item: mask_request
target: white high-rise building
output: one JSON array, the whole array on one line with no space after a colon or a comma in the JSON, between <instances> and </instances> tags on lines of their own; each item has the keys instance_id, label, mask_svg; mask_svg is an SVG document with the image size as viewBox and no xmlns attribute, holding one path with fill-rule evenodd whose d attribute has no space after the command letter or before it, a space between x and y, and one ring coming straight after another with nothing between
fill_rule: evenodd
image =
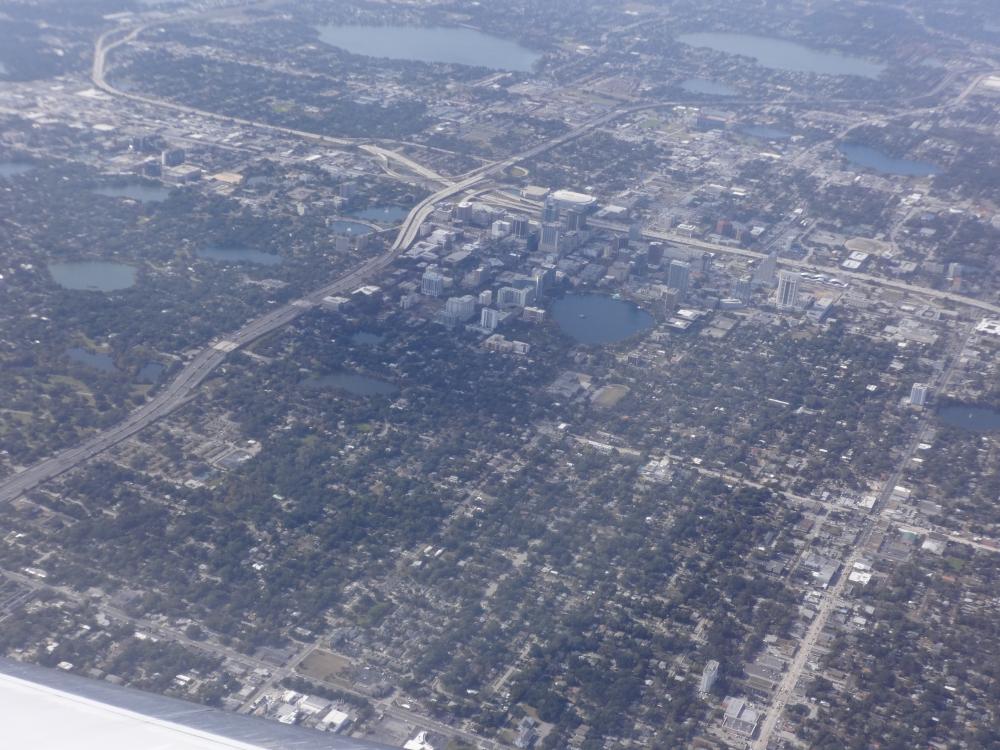
<instances>
[{"instance_id":1,"label":"white high-rise building","mask_svg":"<svg viewBox=\"0 0 1000 750\"><path fill-rule=\"evenodd\" d=\"M498 290L497 297L497 303L499 307L524 307L530 304L534 299L534 288L526 286L524 287L502 287Z\"/></svg>"},{"instance_id":2,"label":"white high-rise building","mask_svg":"<svg viewBox=\"0 0 1000 750\"><path fill-rule=\"evenodd\" d=\"M912 405L921 407L925 405L930 389L930 385L923 383L914 383L911 389L910 398L910 404Z\"/></svg>"},{"instance_id":3,"label":"white high-rise building","mask_svg":"<svg viewBox=\"0 0 1000 750\"><path fill-rule=\"evenodd\" d=\"M436 297L440 296L444 290L444 276L437 271L429 268L424 273L421 280L421 291L424 295Z\"/></svg>"},{"instance_id":4,"label":"white high-rise building","mask_svg":"<svg viewBox=\"0 0 1000 750\"><path fill-rule=\"evenodd\" d=\"M493 294L491 290L487 289L479 293L478 299L478 303L482 306L488 307L492 304L493 298Z\"/></svg>"},{"instance_id":5,"label":"white high-rise building","mask_svg":"<svg viewBox=\"0 0 1000 750\"><path fill-rule=\"evenodd\" d=\"M476 299L471 295L464 295L460 297L452 297L447 300L445 306L445 314L457 322L463 322L473 317L475 310Z\"/></svg>"},{"instance_id":6,"label":"white high-rise building","mask_svg":"<svg viewBox=\"0 0 1000 750\"><path fill-rule=\"evenodd\" d=\"M778 286L776 299L777 307L782 310L790 310L795 309L798 305L798 288L800 278L798 274L788 271L783 271L778 274Z\"/></svg>"},{"instance_id":7,"label":"white high-rise building","mask_svg":"<svg viewBox=\"0 0 1000 750\"><path fill-rule=\"evenodd\" d=\"M701 676L699 688L699 694L703 697L709 694L717 678L719 667L719 662L715 660L710 660L704 668Z\"/></svg>"},{"instance_id":8,"label":"white high-rise building","mask_svg":"<svg viewBox=\"0 0 1000 750\"><path fill-rule=\"evenodd\" d=\"M483 307L481 313L480 327L492 331L496 329L499 324L499 311L493 308L487 307Z\"/></svg>"},{"instance_id":9,"label":"white high-rise building","mask_svg":"<svg viewBox=\"0 0 1000 750\"><path fill-rule=\"evenodd\" d=\"M491 237L494 239L501 239L512 233L512 226L511 222L503 220L497 220L492 223L491 230Z\"/></svg>"},{"instance_id":10,"label":"white high-rise building","mask_svg":"<svg viewBox=\"0 0 1000 750\"><path fill-rule=\"evenodd\" d=\"M671 289L677 290L682 297L687 291L689 283L690 273L690 263L678 260L672 260L669 265L668 270L667 286Z\"/></svg>"}]
</instances>

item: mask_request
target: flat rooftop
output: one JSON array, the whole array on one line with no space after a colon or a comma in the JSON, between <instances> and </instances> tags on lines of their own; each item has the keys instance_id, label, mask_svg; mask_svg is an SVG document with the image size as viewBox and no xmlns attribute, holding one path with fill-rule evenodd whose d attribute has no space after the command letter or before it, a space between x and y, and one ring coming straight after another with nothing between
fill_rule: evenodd
<instances>
[{"instance_id":1,"label":"flat rooftop","mask_svg":"<svg viewBox=\"0 0 1000 750\"><path fill-rule=\"evenodd\" d=\"M386 750L388 746L231 713L205 706L143 692L7 659L0 659L0 704L3 708L3 747L39 750L138 750Z\"/></svg>"}]
</instances>

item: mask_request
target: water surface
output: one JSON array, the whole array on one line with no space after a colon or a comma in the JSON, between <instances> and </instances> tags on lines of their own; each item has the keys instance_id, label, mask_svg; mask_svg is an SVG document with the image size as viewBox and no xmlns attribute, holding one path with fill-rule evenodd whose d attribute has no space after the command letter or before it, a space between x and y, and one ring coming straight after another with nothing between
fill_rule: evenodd
<instances>
[{"instance_id":1,"label":"water surface","mask_svg":"<svg viewBox=\"0 0 1000 750\"><path fill-rule=\"evenodd\" d=\"M728 54L750 57L764 67L786 71L831 75L854 75L876 79L887 66L862 58L849 56L834 52L826 52L778 38L736 33L712 32L699 32L679 35L677 40L693 47L704 47Z\"/></svg>"},{"instance_id":2,"label":"water surface","mask_svg":"<svg viewBox=\"0 0 1000 750\"><path fill-rule=\"evenodd\" d=\"M158 362L148 362L140 369L137 375L138 382L145 384L155 384L159 382L166 368L164 365Z\"/></svg>"},{"instance_id":3,"label":"water surface","mask_svg":"<svg viewBox=\"0 0 1000 750\"><path fill-rule=\"evenodd\" d=\"M369 226L363 222L344 219L339 219L330 223L330 228L335 234L361 236L371 234L374 230Z\"/></svg>"},{"instance_id":4,"label":"water surface","mask_svg":"<svg viewBox=\"0 0 1000 750\"><path fill-rule=\"evenodd\" d=\"M881 151L865 145L848 143L838 144L838 149L847 159L851 164L873 170L883 174L924 177L934 175L938 170L937 165L929 162L894 158Z\"/></svg>"},{"instance_id":5,"label":"water surface","mask_svg":"<svg viewBox=\"0 0 1000 750\"><path fill-rule=\"evenodd\" d=\"M10 161L0 161L0 178L14 177L34 170L34 165L28 162Z\"/></svg>"},{"instance_id":6,"label":"water surface","mask_svg":"<svg viewBox=\"0 0 1000 750\"><path fill-rule=\"evenodd\" d=\"M329 25L318 28L321 41L355 54L371 57L434 63L449 63L503 70L530 72L534 64L541 56L515 42L468 28L458 27L379 26L351 25Z\"/></svg>"},{"instance_id":7,"label":"water surface","mask_svg":"<svg viewBox=\"0 0 1000 750\"><path fill-rule=\"evenodd\" d=\"M356 218L383 224L396 224L402 221L409 214L409 209L399 205L387 205L385 206L375 206L352 212L350 215Z\"/></svg>"},{"instance_id":8,"label":"water surface","mask_svg":"<svg viewBox=\"0 0 1000 750\"><path fill-rule=\"evenodd\" d=\"M114 198L128 198L143 203L157 203L166 200L170 192L168 187L161 185L152 185L141 183L129 183L122 185L105 186L93 189L93 193Z\"/></svg>"},{"instance_id":9,"label":"water surface","mask_svg":"<svg viewBox=\"0 0 1000 750\"><path fill-rule=\"evenodd\" d=\"M78 262L50 262L47 267L50 274L55 282L65 289L108 292L130 288L136 283L136 269L132 266L121 263L104 261L80 261Z\"/></svg>"},{"instance_id":10,"label":"water surface","mask_svg":"<svg viewBox=\"0 0 1000 750\"><path fill-rule=\"evenodd\" d=\"M598 294L570 294L552 304L552 316L563 332L579 343L588 344L601 344L616 343L650 328L654 321L650 314L630 302Z\"/></svg>"},{"instance_id":11,"label":"water surface","mask_svg":"<svg viewBox=\"0 0 1000 750\"><path fill-rule=\"evenodd\" d=\"M938 418L947 425L972 432L980 433L1000 431L1000 410L977 406L956 404L940 408L937 413Z\"/></svg>"},{"instance_id":12,"label":"water surface","mask_svg":"<svg viewBox=\"0 0 1000 750\"><path fill-rule=\"evenodd\" d=\"M80 347L71 347L66 350L66 354L71 361L105 372L113 372L117 370L111 355L102 353L96 353Z\"/></svg>"},{"instance_id":13,"label":"water surface","mask_svg":"<svg viewBox=\"0 0 1000 750\"><path fill-rule=\"evenodd\" d=\"M197 249L195 253L197 257L213 261L227 263L247 263L268 266L275 266L282 263L281 256L254 249L241 247L225 247L212 245L207 247Z\"/></svg>"}]
</instances>

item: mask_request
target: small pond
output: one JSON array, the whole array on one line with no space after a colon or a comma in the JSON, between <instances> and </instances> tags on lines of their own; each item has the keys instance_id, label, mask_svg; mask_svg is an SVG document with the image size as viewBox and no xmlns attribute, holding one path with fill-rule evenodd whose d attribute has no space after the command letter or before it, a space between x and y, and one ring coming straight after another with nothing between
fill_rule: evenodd
<instances>
[{"instance_id":1,"label":"small pond","mask_svg":"<svg viewBox=\"0 0 1000 750\"><path fill-rule=\"evenodd\" d=\"M79 261L77 262L53 262L48 264L47 268L54 281L65 289L108 292L130 288L135 284L137 272L133 266L121 263L105 261Z\"/></svg>"}]
</instances>

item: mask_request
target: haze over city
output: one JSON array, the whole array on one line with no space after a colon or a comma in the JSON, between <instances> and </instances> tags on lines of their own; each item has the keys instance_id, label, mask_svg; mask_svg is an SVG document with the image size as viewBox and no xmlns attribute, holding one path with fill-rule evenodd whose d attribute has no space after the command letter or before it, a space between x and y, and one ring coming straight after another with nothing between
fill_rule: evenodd
<instances>
[{"instance_id":1,"label":"haze over city","mask_svg":"<svg viewBox=\"0 0 1000 750\"><path fill-rule=\"evenodd\" d=\"M990 0L658 0L630 2L498 0L0 0L0 694L10 747L485 750L729 750L983 750L1000 747L1000 254L1000 21Z\"/></svg>"}]
</instances>

